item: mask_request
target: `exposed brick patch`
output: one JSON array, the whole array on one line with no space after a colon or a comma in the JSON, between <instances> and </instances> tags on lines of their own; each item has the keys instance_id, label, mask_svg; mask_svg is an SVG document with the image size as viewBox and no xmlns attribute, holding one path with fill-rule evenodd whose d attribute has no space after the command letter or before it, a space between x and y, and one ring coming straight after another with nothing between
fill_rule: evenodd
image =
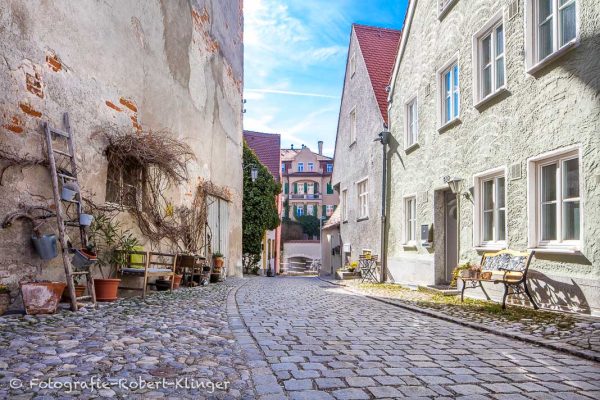
<instances>
[{"instance_id":1,"label":"exposed brick patch","mask_svg":"<svg viewBox=\"0 0 600 400\"><path fill-rule=\"evenodd\" d=\"M20 103L19 106L22 111L27 114L34 117L39 118L42 116L42 113L34 109L30 104L26 103Z\"/></svg>"},{"instance_id":2,"label":"exposed brick patch","mask_svg":"<svg viewBox=\"0 0 600 400\"><path fill-rule=\"evenodd\" d=\"M138 110L136 105L134 101L132 100L121 97L120 99L120 103L129 109L134 112L137 112Z\"/></svg>"},{"instance_id":3,"label":"exposed brick patch","mask_svg":"<svg viewBox=\"0 0 600 400\"><path fill-rule=\"evenodd\" d=\"M214 37L210 33L210 16L206 7L203 7L202 12L199 12L193 9L192 10L192 17L195 30L201 33L204 39L205 43L206 50L211 53L217 53L220 49L220 45Z\"/></svg>"},{"instance_id":4,"label":"exposed brick patch","mask_svg":"<svg viewBox=\"0 0 600 400\"><path fill-rule=\"evenodd\" d=\"M116 105L112 102L108 100L106 101L105 102L106 106L115 110L121 113L122 109Z\"/></svg>"},{"instance_id":5,"label":"exposed brick patch","mask_svg":"<svg viewBox=\"0 0 600 400\"><path fill-rule=\"evenodd\" d=\"M60 60L56 54L52 53L48 53L46 56L46 62L49 68L55 72L58 72L62 70L63 66Z\"/></svg>"},{"instance_id":6,"label":"exposed brick patch","mask_svg":"<svg viewBox=\"0 0 600 400\"><path fill-rule=\"evenodd\" d=\"M206 7L207 6L203 7L203 8L201 13L193 9L192 10L192 17L195 25L201 27L208 23L210 23L210 16Z\"/></svg>"},{"instance_id":7,"label":"exposed brick patch","mask_svg":"<svg viewBox=\"0 0 600 400\"><path fill-rule=\"evenodd\" d=\"M13 115L9 120L8 122L2 125L3 127L4 128L14 133L18 133L19 134L23 132L23 122L17 115Z\"/></svg>"},{"instance_id":8,"label":"exposed brick patch","mask_svg":"<svg viewBox=\"0 0 600 400\"><path fill-rule=\"evenodd\" d=\"M28 91L36 95L41 98L44 98L42 78L42 74L35 70L32 74L26 72L26 86Z\"/></svg>"},{"instance_id":9,"label":"exposed brick patch","mask_svg":"<svg viewBox=\"0 0 600 400\"><path fill-rule=\"evenodd\" d=\"M130 117L131 118L133 127L139 132L142 130L142 126L139 123L137 119L137 114L136 116L135 114Z\"/></svg>"}]
</instances>

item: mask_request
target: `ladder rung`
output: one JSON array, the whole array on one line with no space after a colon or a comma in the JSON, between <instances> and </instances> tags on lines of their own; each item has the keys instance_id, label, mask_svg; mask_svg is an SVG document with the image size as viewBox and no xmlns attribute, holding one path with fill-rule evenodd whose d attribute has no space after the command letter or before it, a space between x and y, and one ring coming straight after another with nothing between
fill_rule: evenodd
<instances>
[{"instance_id":1,"label":"ladder rung","mask_svg":"<svg viewBox=\"0 0 600 400\"><path fill-rule=\"evenodd\" d=\"M89 271L75 271L70 274L72 275L85 275L89 274Z\"/></svg>"},{"instance_id":2,"label":"ladder rung","mask_svg":"<svg viewBox=\"0 0 600 400\"><path fill-rule=\"evenodd\" d=\"M71 158L73 156L70 154L59 150L53 149L53 153L54 152L63 156Z\"/></svg>"},{"instance_id":3,"label":"ladder rung","mask_svg":"<svg viewBox=\"0 0 600 400\"><path fill-rule=\"evenodd\" d=\"M64 179L67 179L75 181L78 180L74 177L66 174L61 173L57 173L58 176Z\"/></svg>"},{"instance_id":4,"label":"ladder rung","mask_svg":"<svg viewBox=\"0 0 600 400\"><path fill-rule=\"evenodd\" d=\"M91 300L92 297L88 295L84 296L78 297L76 297L76 300Z\"/></svg>"},{"instance_id":5,"label":"ladder rung","mask_svg":"<svg viewBox=\"0 0 600 400\"><path fill-rule=\"evenodd\" d=\"M76 200L66 200L62 199L60 200L66 202L70 203L74 203L79 204L80 202Z\"/></svg>"},{"instance_id":6,"label":"ladder rung","mask_svg":"<svg viewBox=\"0 0 600 400\"><path fill-rule=\"evenodd\" d=\"M70 135L66 132L59 129L54 128L50 128L51 133L52 133L68 138Z\"/></svg>"},{"instance_id":7,"label":"ladder rung","mask_svg":"<svg viewBox=\"0 0 600 400\"><path fill-rule=\"evenodd\" d=\"M68 226L75 227L80 227L80 226L79 222L73 221L65 221L64 224Z\"/></svg>"}]
</instances>

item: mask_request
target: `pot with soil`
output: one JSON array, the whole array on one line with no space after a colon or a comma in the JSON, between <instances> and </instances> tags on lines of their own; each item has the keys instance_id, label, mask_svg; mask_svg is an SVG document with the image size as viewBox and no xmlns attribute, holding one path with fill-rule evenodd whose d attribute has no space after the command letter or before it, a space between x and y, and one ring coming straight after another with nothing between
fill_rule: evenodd
<instances>
[{"instance_id":1,"label":"pot with soil","mask_svg":"<svg viewBox=\"0 0 600 400\"><path fill-rule=\"evenodd\" d=\"M55 312L67 283L62 282L24 282L20 284L20 288L26 313L29 315L44 314L51 314Z\"/></svg>"},{"instance_id":2,"label":"pot with soil","mask_svg":"<svg viewBox=\"0 0 600 400\"><path fill-rule=\"evenodd\" d=\"M86 285L81 285L79 284L75 286L75 293L77 298L81 297L84 294L87 287ZM65 287L62 294L61 301L63 303L70 303L71 301L70 295L68 289L68 287Z\"/></svg>"},{"instance_id":3,"label":"pot with soil","mask_svg":"<svg viewBox=\"0 0 600 400\"><path fill-rule=\"evenodd\" d=\"M224 258L223 254L219 252L215 252L214 254L213 252L214 266L214 270L219 271L219 273L224 264Z\"/></svg>"},{"instance_id":4,"label":"pot with soil","mask_svg":"<svg viewBox=\"0 0 600 400\"><path fill-rule=\"evenodd\" d=\"M183 278L183 275L176 275L178 274L174 275L173 289L178 289L180 286L181 282Z\"/></svg>"},{"instance_id":5,"label":"pot with soil","mask_svg":"<svg viewBox=\"0 0 600 400\"><path fill-rule=\"evenodd\" d=\"M94 288L96 296L96 300L102 302L111 302L117 300L118 296L118 290L121 279L102 279L94 278Z\"/></svg>"}]
</instances>

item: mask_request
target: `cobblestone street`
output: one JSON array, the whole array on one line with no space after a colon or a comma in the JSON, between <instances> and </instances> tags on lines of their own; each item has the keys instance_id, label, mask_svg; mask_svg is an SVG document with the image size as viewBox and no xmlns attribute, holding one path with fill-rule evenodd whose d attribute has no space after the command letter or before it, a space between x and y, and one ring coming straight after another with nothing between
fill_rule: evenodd
<instances>
[{"instance_id":1,"label":"cobblestone street","mask_svg":"<svg viewBox=\"0 0 600 400\"><path fill-rule=\"evenodd\" d=\"M87 398L128 398L309 399L359 399L416 397L441 398L457 397L511 399L569 399L600 398L600 368L597 363L436 319L357 295L314 278L279 278L230 279L223 283L192 289L181 289L172 293L152 293L145 301L137 298L101 305L99 309L72 313L64 311L52 316L3 317L0 329L0 398L22 399ZM66 389L78 382L91 382L107 383L104 387ZM185 378L205 387L175 387L172 383ZM168 385L138 388L139 381L156 382L164 380ZM227 382L227 387L209 387L220 382ZM53 382L55 388L44 387L45 382Z\"/></svg>"},{"instance_id":2,"label":"cobblestone street","mask_svg":"<svg viewBox=\"0 0 600 400\"><path fill-rule=\"evenodd\" d=\"M257 392L278 392L278 382L292 399L354 399L415 397L419 396L452 398L466 395L470 398L531 399L559 398L566 399L600 398L600 367L596 363L435 319L350 293L313 278L254 279L238 290L237 297L242 317L263 351L277 379L269 378L270 371L254 371Z\"/></svg>"}]
</instances>

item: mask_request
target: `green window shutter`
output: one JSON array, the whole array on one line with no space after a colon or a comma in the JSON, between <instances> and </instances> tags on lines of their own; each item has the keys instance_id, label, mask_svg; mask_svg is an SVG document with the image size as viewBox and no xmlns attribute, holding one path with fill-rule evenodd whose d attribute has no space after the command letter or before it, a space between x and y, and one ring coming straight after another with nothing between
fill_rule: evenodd
<instances>
[{"instance_id":1,"label":"green window shutter","mask_svg":"<svg viewBox=\"0 0 600 400\"><path fill-rule=\"evenodd\" d=\"M322 216L326 216L326 205L322 205Z\"/></svg>"},{"instance_id":2,"label":"green window shutter","mask_svg":"<svg viewBox=\"0 0 600 400\"><path fill-rule=\"evenodd\" d=\"M294 194L297 194L298 192L297 184L295 181L293 184L293 188Z\"/></svg>"},{"instance_id":3,"label":"green window shutter","mask_svg":"<svg viewBox=\"0 0 600 400\"><path fill-rule=\"evenodd\" d=\"M293 211L294 217L297 216L297 207L295 204L293 207Z\"/></svg>"},{"instance_id":4,"label":"green window shutter","mask_svg":"<svg viewBox=\"0 0 600 400\"><path fill-rule=\"evenodd\" d=\"M315 194L319 193L319 185L318 183L314 183L314 192Z\"/></svg>"},{"instance_id":5,"label":"green window shutter","mask_svg":"<svg viewBox=\"0 0 600 400\"><path fill-rule=\"evenodd\" d=\"M287 194L289 193L289 183L285 183L284 188L284 193Z\"/></svg>"},{"instance_id":6,"label":"green window shutter","mask_svg":"<svg viewBox=\"0 0 600 400\"><path fill-rule=\"evenodd\" d=\"M333 193L333 189L332 188L331 183L327 183L327 194L331 194Z\"/></svg>"},{"instance_id":7,"label":"green window shutter","mask_svg":"<svg viewBox=\"0 0 600 400\"><path fill-rule=\"evenodd\" d=\"M307 206L305 203L303 207L304 208L304 212L303 215L307 215Z\"/></svg>"},{"instance_id":8,"label":"green window shutter","mask_svg":"<svg viewBox=\"0 0 600 400\"><path fill-rule=\"evenodd\" d=\"M308 183L305 182L304 185L304 192L305 194L308 193Z\"/></svg>"}]
</instances>

